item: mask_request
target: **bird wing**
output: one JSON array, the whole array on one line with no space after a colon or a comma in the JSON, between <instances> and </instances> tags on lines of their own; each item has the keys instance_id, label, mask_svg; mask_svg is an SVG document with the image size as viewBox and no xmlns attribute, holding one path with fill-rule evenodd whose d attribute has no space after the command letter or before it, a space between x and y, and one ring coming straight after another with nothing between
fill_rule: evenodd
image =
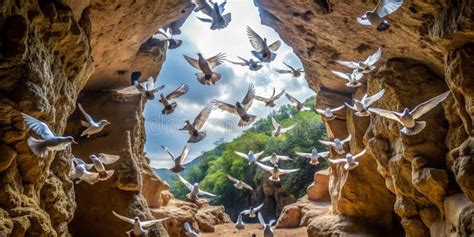
<instances>
[{"instance_id":1,"label":"bird wing","mask_svg":"<svg viewBox=\"0 0 474 237\"><path fill-rule=\"evenodd\" d=\"M182 151L181 152L180 156L177 158L179 159L178 163L182 165L185 164L185 159L186 161L187 156L189 153L190 148L190 144L188 142L184 147Z\"/></svg>"},{"instance_id":2,"label":"bird wing","mask_svg":"<svg viewBox=\"0 0 474 237\"><path fill-rule=\"evenodd\" d=\"M262 152L256 153L254 155L256 159L260 157L264 152L265 151L260 151Z\"/></svg>"},{"instance_id":3,"label":"bird wing","mask_svg":"<svg viewBox=\"0 0 474 237\"><path fill-rule=\"evenodd\" d=\"M155 83L153 77L149 77L146 82L145 87L147 91L150 91L154 89L154 85Z\"/></svg>"},{"instance_id":4,"label":"bird wing","mask_svg":"<svg viewBox=\"0 0 474 237\"><path fill-rule=\"evenodd\" d=\"M291 71L295 71L297 70L285 62L283 60L283 64L289 68L290 68Z\"/></svg>"},{"instance_id":5,"label":"bird wing","mask_svg":"<svg viewBox=\"0 0 474 237\"><path fill-rule=\"evenodd\" d=\"M250 108L255 97L255 92L254 85L252 83L248 85L250 86L249 87L247 93L243 99L241 103L244 109L247 110Z\"/></svg>"},{"instance_id":6,"label":"bird wing","mask_svg":"<svg viewBox=\"0 0 474 237\"><path fill-rule=\"evenodd\" d=\"M196 17L198 19L203 22L210 23L214 22L213 21L213 20L208 18Z\"/></svg>"},{"instance_id":7,"label":"bird wing","mask_svg":"<svg viewBox=\"0 0 474 237\"><path fill-rule=\"evenodd\" d=\"M199 64L198 60L190 57L186 55L183 55L186 61L193 67L199 70L201 70L199 66Z\"/></svg>"},{"instance_id":8,"label":"bird wing","mask_svg":"<svg viewBox=\"0 0 474 237\"><path fill-rule=\"evenodd\" d=\"M357 63L352 61L348 61L336 60L335 62L344 66L348 67L352 69L356 69L358 68L358 64Z\"/></svg>"},{"instance_id":9,"label":"bird wing","mask_svg":"<svg viewBox=\"0 0 474 237\"><path fill-rule=\"evenodd\" d=\"M411 112L412 115L414 119L418 119L419 118L424 114L430 111L431 110L440 103L447 98L450 92L451 91L448 91L444 93L428 100L416 106Z\"/></svg>"},{"instance_id":10,"label":"bird wing","mask_svg":"<svg viewBox=\"0 0 474 237\"><path fill-rule=\"evenodd\" d=\"M120 219L128 223L133 225L134 224L134 220L121 215L116 213L117 212L112 211L115 216Z\"/></svg>"},{"instance_id":11,"label":"bird wing","mask_svg":"<svg viewBox=\"0 0 474 237\"><path fill-rule=\"evenodd\" d=\"M218 100L213 100L213 104L214 104L219 108L222 110L229 112L229 113L238 114L235 106Z\"/></svg>"},{"instance_id":12,"label":"bird wing","mask_svg":"<svg viewBox=\"0 0 474 237\"><path fill-rule=\"evenodd\" d=\"M311 155L313 154L309 153L295 152L296 154L302 157L307 158L311 158Z\"/></svg>"},{"instance_id":13,"label":"bird wing","mask_svg":"<svg viewBox=\"0 0 474 237\"><path fill-rule=\"evenodd\" d=\"M329 155L329 151L324 151L326 152L322 152L318 153L318 155L324 158L325 158Z\"/></svg>"},{"instance_id":14,"label":"bird wing","mask_svg":"<svg viewBox=\"0 0 474 237\"><path fill-rule=\"evenodd\" d=\"M331 109L331 112L335 112L341 110L346 106L344 104L340 106L335 108Z\"/></svg>"},{"instance_id":15,"label":"bird wing","mask_svg":"<svg viewBox=\"0 0 474 237\"><path fill-rule=\"evenodd\" d=\"M288 160L293 160L288 156L277 155L277 157L281 160L287 161Z\"/></svg>"},{"instance_id":16,"label":"bird wing","mask_svg":"<svg viewBox=\"0 0 474 237\"><path fill-rule=\"evenodd\" d=\"M207 61L209 65L210 68L212 69L221 64L222 64L225 59L225 54L223 53L218 53L218 54L214 56L207 59Z\"/></svg>"},{"instance_id":17,"label":"bird wing","mask_svg":"<svg viewBox=\"0 0 474 237\"><path fill-rule=\"evenodd\" d=\"M239 214L243 214L248 215L250 212L250 210L244 210Z\"/></svg>"},{"instance_id":18,"label":"bird wing","mask_svg":"<svg viewBox=\"0 0 474 237\"><path fill-rule=\"evenodd\" d=\"M219 5L219 10L221 13L225 11L225 6L227 2L225 1Z\"/></svg>"},{"instance_id":19,"label":"bird wing","mask_svg":"<svg viewBox=\"0 0 474 237\"><path fill-rule=\"evenodd\" d=\"M189 89L189 86L185 84L182 84L175 90L166 96L166 100L167 98L168 100L177 98L187 93Z\"/></svg>"},{"instance_id":20,"label":"bird wing","mask_svg":"<svg viewBox=\"0 0 474 237\"><path fill-rule=\"evenodd\" d=\"M243 153L238 151L234 151L235 154L243 158L248 159L248 156L247 155Z\"/></svg>"},{"instance_id":21,"label":"bird wing","mask_svg":"<svg viewBox=\"0 0 474 237\"><path fill-rule=\"evenodd\" d=\"M347 135L349 136L347 137L343 140L340 142L344 143L349 142L351 140L352 136L351 135Z\"/></svg>"},{"instance_id":22,"label":"bird wing","mask_svg":"<svg viewBox=\"0 0 474 237\"><path fill-rule=\"evenodd\" d=\"M214 108L214 104L212 103L209 104L201 110L201 111L195 118L193 122L193 126L198 130L202 129L203 126L208 118L210 114Z\"/></svg>"},{"instance_id":23,"label":"bird wing","mask_svg":"<svg viewBox=\"0 0 474 237\"><path fill-rule=\"evenodd\" d=\"M189 183L186 179L184 179L181 175L177 174L179 178L180 181L190 190L192 190L193 186L193 185Z\"/></svg>"},{"instance_id":24,"label":"bird wing","mask_svg":"<svg viewBox=\"0 0 474 237\"><path fill-rule=\"evenodd\" d=\"M352 156L354 160L360 157L366 153L367 149L365 149L363 150L357 154Z\"/></svg>"},{"instance_id":25,"label":"bird wing","mask_svg":"<svg viewBox=\"0 0 474 237\"><path fill-rule=\"evenodd\" d=\"M337 76L348 81L350 81L350 79L349 75L345 73L332 70L331 72Z\"/></svg>"},{"instance_id":26,"label":"bird wing","mask_svg":"<svg viewBox=\"0 0 474 237\"><path fill-rule=\"evenodd\" d=\"M328 159L329 162L334 164L338 164L345 163L348 161L345 159Z\"/></svg>"},{"instance_id":27,"label":"bird wing","mask_svg":"<svg viewBox=\"0 0 474 237\"><path fill-rule=\"evenodd\" d=\"M204 190L199 190L199 194L201 195L205 195L213 197L216 197L216 195L209 192L203 191Z\"/></svg>"},{"instance_id":28,"label":"bird wing","mask_svg":"<svg viewBox=\"0 0 474 237\"><path fill-rule=\"evenodd\" d=\"M193 231L193 230L191 226L188 222L185 222L183 225L184 228L187 233L192 233Z\"/></svg>"},{"instance_id":29,"label":"bird wing","mask_svg":"<svg viewBox=\"0 0 474 237\"><path fill-rule=\"evenodd\" d=\"M282 174L287 174L295 172L301 170L299 169L279 169L281 175Z\"/></svg>"},{"instance_id":30,"label":"bird wing","mask_svg":"<svg viewBox=\"0 0 474 237\"><path fill-rule=\"evenodd\" d=\"M275 71L281 74L293 73L292 72L291 70L276 69L274 69Z\"/></svg>"},{"instance_id":31,"label":"bird wing","mask_svg":"<svg viewBox=\"0 0 474 237\"><path fill-rule=\"evenodd\" d=\"M371 24L366 15L367 14L365 14L361 16L356 18L358 23L362 25L369 26L371 26Z\"/></svg>"},{"instance_id":32,"label":"bird wing","mask_svg":"<svg viewBox=\"0 0 474 237\"><path fill-rule=\"evenodd\" d=\"M255 50L260 51L262 50L264 46L264 42L262 38L254 31L249 27L247 25L247 34L249 39L252 46Z\"/></svg>"},{"instance_id":33,"label":"bird wing","mask_svg":"<svg viewBox=\"0 0 474 237\"><path fill-rule=\"evenodd\" d=\"M258 219L260 224L264 227L266 226L266 224L263 218L263 217L259 211L258 215Z\"/></svg>"},{"instance_id":34,"label":"bird wing","mask_svg":"<svg viewBox=\"0 0 474 237\"><path fill-rule=\"evenodd\" d=\"M369 106L381 98L384 94L384 89L382 89L382 90L375 94L371 96L365 97L364 97L362 101L364 102L362 103L368 107Z\"/></svg>"},{"instance_id":35,"label":"bird wing","mask_svg":"<svg viewBox=\"0 0 474 237\"><path fill-rule=\"evenodd\" d=\"M171 217L167 217L165 218L159 219L147 221L140 222L142 226L143 227L145 228L150 227L155 224L166 220L171 219Z\"/></svg>"},{"instance_id":36,"label":"bird wing","mask_svg":"<svg viewBox=\"0 0 474 237\"><path fill-rule=\"evenodd\" d=\"M261 162L256 162L257 165L261 168L266 171L271 172L273 171L273 167L268 166L260 163Z\"/></svg>"},{"instance_id":37,"label":"bird wing","mask_svg":"<svg viewBox=\"0 0 474 237\"><path fill-rule=\"evenodd\" d=\"M26 114L22 113L22 117L24 120L28 128L29 128L35 132L37 134L43 139L46 139L55 137L55 136L47 125L43 122Z\"/></svg>"},{"instance_id":38,"label":"bird wing","mask_svg":"<svg viewBox=\"0 0 474 237\"><path fill-rule=\"evenodd\" d=\"M279 40L276 41L267 47L272 51L277 51L281 46L282 42Z\"/></svg>"},{"instance_id":39,"label":"bird wing","mask_svg":"<svg viewBox=\"0 0 474 237\"><path fill-rule=\"evenodd\" d=\"M355 111L358 111L355 107L345 102L344 101L345 106Z\"/></svg>"},{"instance_id":40,"label":"bird wing","mask_svg":"<svg viewBox=\"0 0 474 237\"><path fill-rule=\"evenodd\" d=\"M325 114L325 110L317 109L316 108L316 112L319 114L324 115Z\"/></svg>"},{"instance_id":41,"label":"bird wing","mask_svg":"<svg viewBox=\"0 0 474 237\"><path fill-rule=\"evenodd\" d=\"M200 11L204 14L210 17L212 16L213 10L212 6L206 1L208 0L192 0L192 1L196 6L195 12Z\"/></svg>"},{"instance_id":42,"label":"bird wing","mask_svg":"<svg viewBox=\"0 0 474 237\"><path fill-rule=\"evenodd\" d=\"M285 133L294 128L295 126L295 124L292 125L288 127L284 128L281 129L281 133Z\"/></svg>"},{"instance_id":43,"label":"bird wing","mask_svg":"<svg viewBox=\"0 0 474 237\"><path fill-rule=\"evenodd\" d=\"M262 162L266 162L270 160L272 156L269 156L265 157L259 160Z\"/></svg>"},{"instance_id":44,"label":"bird wing","mask_svg":"<svg viewBox=\"0 0 474 237\"><path fill-rule=\"evenodd\" d=\"M162 149L170 155L172 160L174 161L176 157L169 148L165 147L166 146L161 145Z\"/></svg>"},{"instance_id":45,"label":"bird wing","mask_svg":"<svg viewBox=\"0 0 474 237\"><path fill-rule=\"evenodd\" d=\"M259 96L255 96L255 99L259 101L267 102L272 101L268 98L266 98Z\"/></svg>"},{"instance_id":46,"label":"bird wing","mask_svg":"<svg viewBox=\"0 0 474 237\"><path fill-rule=\"evenodd\" d=\"M271 119L272 125L274 129L277 129L279 125L281 128L281 126L272 116Z\"/></svg>"},{"instance_id":47,"label":"bird wing","mask_svg":"<svg viewBox=\"0 0 474 237\"><path fill-rule=\"evenodd\" d=\"M295 98L289 94L287 93L285 93L285 95L288 99L293 105L298 106L300 104L302 103L300 102Z\"/></svg>"},{"instance_id":48,"label":"bird wing","mask_svg":"<svg viewBox=\"0 0 474 237\"><path fill-rule=\"evenodd\" d=\"M379 49L373 54L368 57L364 62L364 64L369 65L370 65L370 66L375 64L381 57L382 51L381 53L381 48L377 48Z\"/></svg>"},{"instance_id":49,"label":"bird wing","mask_svg":"<svg viewBox=\"0 0 474 237\"><path fill-rule=\"evenodd\" d=\"M335 146L335 143L334 142L328 141L319 140L320 143L327 146Z\"/></svg>"},{"instance_id":50,"label":"bird wing","mask_svg":"<svg viewBox=\"0 0 474 237\"><path fill-rule=\"evenodd\" d=\"M275 96L272 96L272 99L275 100L279 99L285 92L285 90L282 90L280 93Z\"/></svg>"},{"instance_id":51,"label":"bird wing","mask_svg":"<svg viewBox=\"0 0 474 237\"><path fill-rule=\"evenodd\" d=\"M117 92L121 94L136 94L140 93L140 92L135 85L131 85L133 86L129 86L125 88L118 90Z\"/></svg>"},{"instance_id":52,"label":"bird wing","mask_svg":"<svg viewBox=\"0 0 474 237\"><path fill-rule=\"evenodd\" d=\"M401 123L400 119L399 118L395 113L395 112L387 110L380 109L376 108L368 108L369 111L384 117L390 119L394 120Z\"/></svg>"},{"instance_id":53,"label":"bird wing","mask_svg":"<svg viewBox=\"0 0 474 237\"><path fill-rule=\"evenodd\" d=\"M261 204L253 209L255 212L259 212L262 208L264 205L264 203Z\"/></svg>"},{"instance_id":54,"label":"bird wing","mask_svg":"<svg viewBox=\"0 0 474 237\"><path fill-rule=\"evenodd\" d=\"M111 164L119 160L120 156L116 155L112 155L103 153L99 153L98 155L98 159L104 164L106 165Z\"/></svg>"},{"instance_id":55,"label":"bird wing","mask_svg":"<svg viewBox=\"0 0 474 237\"><path fill-rule=\"evenodd\" d=\"M91 124L95 123L95 122L91 116L86 112L80 103L78 103L78 107L81 112L84 116L89 124Z\"/></svg>"},{"instance_id":56,"label":"bird wing","mask_svg":"<svg viewBox=\"0 0 474 237\"><path fill-rule=\"evenodd\" d=\"M384 17L394 12L400 8L404 1L405 0L378 0L380 1L376 9L377 14L381 17Z\"/></svg>"},{"instance_id":57,"label":"bird wing","mask_svg":"<svg viewBox=\"0 0 474 237\"><path fill-rule=\"evenodd\" d=\"M226 61L231 63L234 64L242 66L246 66L247 65L244 61L244 63L240 62L234 62L226 59Z\"/></svg>"},{"instance_id":58,"label":"bird wing","mask_svg":"<svg viewBox=\"0 0 474 237\"><path fill-rule=\"evenodd\" d=\"M227 175L228 179L234 182L239 182L239 180L230 175Z\"/></svg>"}]
</instances>

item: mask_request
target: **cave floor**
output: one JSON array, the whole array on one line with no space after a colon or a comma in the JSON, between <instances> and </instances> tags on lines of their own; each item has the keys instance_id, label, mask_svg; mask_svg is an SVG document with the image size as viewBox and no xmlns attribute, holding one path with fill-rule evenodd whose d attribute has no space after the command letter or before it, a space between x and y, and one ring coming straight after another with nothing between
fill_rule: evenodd
<instances>
[{"instance_id":1,"label":"cave floor","mask_svg":"<svg viewBox=\"0 0 474 237\"><path fill-rule=\"evenodd\" d=\"M200 236L203 237L216 237L221 236L244 237L248 237L255 233L257 237L263 237L263 233L262 228L260 224L246 224L245 229L240 231L236 230L233 223L217 225L216 224L214 233L201 233ZM282 237L307 237L307 227L299 227L301 228L285 229L275 229L275 236Z\"/></svg>"}]
</instances>

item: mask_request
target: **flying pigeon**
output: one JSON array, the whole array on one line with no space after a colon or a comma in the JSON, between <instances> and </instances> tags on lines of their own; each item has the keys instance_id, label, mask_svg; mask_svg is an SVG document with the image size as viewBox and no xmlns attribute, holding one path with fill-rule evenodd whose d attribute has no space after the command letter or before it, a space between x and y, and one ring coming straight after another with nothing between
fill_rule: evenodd
<instances>
[{"instance_id":1,"label":"flying pigeon","mask_svg":"<svg viewBox=\"0 0 474 237\"><path fill-rule=\"evenodd\" d=\"M243 221L242 215L241 213L238 217L237 222L236 220L235 226L237 230L241 230L245 229L245 223Z\"/></svg>"},{"instance_id":2,"label":"flying pigeon","mask_svg":"<svg viewBox=\"0 0 474 237\"><path fill-rule=\"evenodd\" d=\"M256 100L264 102L266 107L271 107L271 108L275 106L275 104L274 102L280 98L285 92L285 90L282 90L279 94L275 95L275 88L273 88L273 93L271 97L270 98L266 98L261 96L256 96L255 98Z\"/></svg>"},{"instance_id":3,"label":"flying pigeon","mask_svg":"<svg viewBox=\"0 0 474 237\"><path fill-rule=\"evenodd\" d=\"M255 218L258 211L259 212L261 210L264 205L264 203L262 203L262 204L256 207L250 207L249 209L245 210L240 213L242 215L247 215L251 218Z\"/></svg>"},{"instance_id":4,"label":"flying pigeon","mask_svg":"<svg viewBox=\"0 0 474 237\"><path fill-rule=\"evenodd\" d=\"M164 26L163 29L165 32L169 32L172 35L178 35L182 33L180 29L187 19L192 12L195 7L195 5L194 4L190 4L189 7L185 8L186 9L181 10L181 17L177 20L173 22L168 25Z\"/></svg>"},{"instance_id":5,"label":"flying pigeon","mask_svg":"<svg viewBox=\"0 0 474 237\"><path fill-rule=\"evenodd\" d=\"M345 154L344 145L352 139L351 135L349 135L346 139L342 140L342 141L337 138L332 142L330 141L325 141L319 140L319 142L327 146L333 147L335 151L339 154Z\"/></svg>"},{"instance_id":6,"label":"flying pigeon","mask_svg":"<svg viewBox=\"0 0 474 237\"><path fill-rule=\"evenodd\" d=\"M184 222L183 227L184 225L184 230L186 231L186 235L189 237L199 237L198 233L196 232L188 222Z\"/></svg>"},{"instance_id":7,"label":"flying pigeon","mask_svg":"<svg viewBox=\"0 0 474 237\"><path fill-rule=\"evenodd\" d=\"M398 122L403 126L400 130L403 134L410 135L415 135L419 133L424 129L426 125L426 121L417 121L420 117L431 110L448 97L450 90L444 93L428 100L418 105L413 109L405 108L402 113L386 110L373 108L369 108L369 111L384 117L394 120Z\"/></svg>"},{"instance_id":8,"label":"flying pigeon","mask_svg":"<svg viewBox=\"0 0 474 237\"><path fill-rule=\"evenodd\" d=\"M297 78L301 76L301 72L302 73L304 72L302 68L300 68L296 69L284 62L282 63L290 69L290 70L275 69L275 71L281 74L292 74L294 78Z\"/></svg>"},{"instance_id":9,"label":"flying pigeon","mask_svg":"<svg viewBox=\"0 0 474 237\"><path fill-rule=\"evenodd\" d=\"M361 80L363 76L363 73L362 73L357 70L353 70L353 72L351 73L346 73L335 71L330 71L334 74L339 77L348 81L345 85L348 87L354 87L352 88L359 87L361 84L360 80Z\"/></svg>"},{"instance_id":10,"label":"flying pigeon","mask_svg":"<svg viewBox=\"0 0 474 237\"><path fill-rule=\"evenodd\" d=\"M178 39L173 39L172 36L168 36L168 35L166 32L160 31L153 36L153 38L157 39L162 42L165 42L165 40L167 44L167 48L171 50L179 47L182 45L183 41Z\"/></svg>"},{"instance_id":11,"label":"flying pigeon","mask_svg":"<svg viewBox=\"0 0 474 237\"><path fill-rule=\"evenodd\" d=\"M336 60L336 62L340 64L350 68L354 70L358 70L359 72L366 73L366 74L371 72L376 68L375 65L380 58L382 53L380 48L378 48L378 49L375 53L371 55L364 61L360 61L356 62L352 61L346 61Z\"/></svg>"},{"instance_id":12,"label":"flying pigeon","mask_svg":"<svg viewBox=\"0 0 474 237\"><path fill-rule=\"evenodd\" d=\"M254 153L253 151L249 151L248 154L244 154L244 153L238 151L234 151L235 154L239 156L248 160L249 161L248 165L255 163L260 156L265 152L263 151L262 151L258 153Z\"/></svg>"},{"instance_id":13,"label":"flying pigeon","mask_svg":"<svg viewBox=\"0 0 474 237\"><path fill-rule=\"evenodd\" d=\"M166 220L170 219L170 217L166 217L166 218L147 221L140 221L139 217L134 217L134 219L131 219L118 214L116 212L112 211L112 212L115 216L121 220L133 225L133 229L130 230L126 232L129 236L147 236L148 232L149 231L144 228L148 228L160 222L166 221Z\"/></svg>"},{"instance_id":14,"label":"flying pigeon","mask_svg":"<svg viewBox=\"0 0 474 237\"><path fill-rule=\"evenodd\" d=\"M257 165L264 170L270 172L271 174L270 178L268 179L274 182L280 182L280 175L283 175L295 172L299 170L300 169L280 169L277 164L274 164L273 167L272 167L256 162Z\"/></svg>"},{"instance_id":15,"label":"flying pigeon","mask_svg":"<svg viewBox=\"0 0 474 237\"><path fill-rule=\"evenodd\" d=\"M232 181L233 183L234 181L234 187L241 190L241 189L245 188L251 191L253 191L253 188L251 186L244 182L233 177L229 175L227 175L228 179Z\"/></svg>"},{"instance_id":16,"label":"flying pigeon","mask_svg":"<svg viewBox=\"0 0 474 237\"><path fill-rule=\"evenodd\" d=\"M104 166L105 165L111 164L115 162L121 157L118 156L101 153L96 156L97 155L91 155L90 158L94 166L94 167L99 174L99 180L101 181L109 179L114 173L114 170L106 170Z\"/></svg>"},{"instance_id":17,"label":"flying pigeon","mask_svg":"<svg viewBox=\"0 0 474 237\"><path fill-rule=\"evenodd\" d=\"M247 34L249 39L252 46L255 50L251 51L252 54L258 59L263 62L270 62L274 60L276 56L276 54L272 52L276 51L280 48L281 44L281 41L279 40L276 41L270 45L267 45L267 39L265 38L262 39L258 34L249 27L247 27Z\"/></svg>"},{"instance_id":18,"label":"flying pigeon","mask_svg":"<svg viewBox=\"0 0 474 237\"><path fill-rule=\"evenodd\" d=\"M240 121L238 122L238 126L241 126L240 127L249 125L255 121L256 117L255 115L251 115L247 113L247 112L251 106L253 101L255 97L255 90L253 84L250 84L247 93L241 102L236 102L235 105L229 104L218 100L214 100L213 103L219 108L224 111L226 111L230 113L238 115L240 117Z\"/></svg>"},{"instance_id":19,"label":"flying pigeon","mask_svg":"<svg viewBox=\"0 0 474 237\"><path fill-rule=\"evenodd\" d=\"M323 118L327 120L327 121L334 120L337 116L333 114L333 113L343 109L345 106L346 105L341 105L341 106L334 108L325 108L324 110L318 109L316 109L316 112L323 116Z\"/></svg>"},{"instance_id":20,"label":"flying pigeon","mask_svg":"<svg viewBox=\"0 0 474 237\"><path fill-rule=\"evenodd\" d=\"M220 80L222 75L218 73L213 72L212 70L219 65L222 64L225 59L225 54L220 53L210 58L205 59L201 53L198 53L198 58L197 60L186 55L183 55L187 62L196 69L200 70L202 73L196 73L196 78L201 84L206 85L213 85Z\"/></svg>"},{"instance_id":21,"label":"flying pigeon","mask_svg":"<svg viewBox=\"0 0 474 237\"><path fill-rule=\"evenodd\" d=\"M208 192L203 191L199 188L199 184L198 183L192 184L190 183L180 175L178 174L179 179L190 191L190 193L186 195L187 198L191 200L195 200L199 199L198 195L206 195L211 197L215 197L217 196L213 194Z\"/></svg>"},{"instance_id":22,"label":"flying pigeon","mask_svg":"<svg viewBox=\"0 0 474 237\"><path fill-rule=\"evenodd\" d=\"M353 106L350 105L346 103L345 104L347 107L355 111L355 115L360 116L358 117L368 116L370 115L369 108L372 104L381 98L384 94L384 89L382 89L382 90L375 94L369 97L366 93L361 100L356 100L358 99L353 98Z\"/></svg>"},{"instance_id":23,"label":"flying pigeon","mask_svg":"<svg viewBox=\"0 0 474 237\"><path fill-rule=\"evenodd\" d=\"M153 77L149 77L146 82L141 82L140 84L139 80L141 76L141 72L137 71L131 73L131 83L132 85L121 90L119 92L123 94L137 94L139 93L146 97L149 100L153 100L155 97L154 93L155 93L160 90L162 90L165 86L163 85L155 89L155 85Z\"/></svg>"},{"instance_id":24,"label":"flying pigeon","mask_svg":"<svg viewBox=\"0 0 474 237\"><path fill-rule=\"evenodd\" d=\"M259 61L255 61L252 59L247 60L241 57L237 56L242 62L235 62L227 60L226 61L230 62L230 63L242 66L248 66L250 71L256 71L260 70L263 66L264 65L261 65Z\"/></svg>"},{"instance_id":25,"label":"flying pigeon","mask_svg":"<svg viewBox=\"0 0 474 237\"><path fill-rule=\"evenodd\" d=\"M81 137L87 135L88 138L92 135L100 132L106 125L111 124L111 123L106 120L100 120L99 122L95 122L91 116L86 112L80 103L78 103L78 107L82 113L86 120L87 121L81 121L81 125L87 128L81 133Z\"/></svg>"},{"instance_id":26,"label":"flying pigeon","mask_svg":"<svg viewBox=\"0 0 474 237\"><path fill-rule=\"evenodd\" d=\"M160 98L159 102L163 104L164 106L163 111L162 109L162 114L168 114L166 115L173 113L175 109L177 106L177 102L170 102L170 100L175 99L185 94L189 91L189 86L185 84L181 84L179 87L172 92L165 96L162 94L160 94Z\"/></svg>"},{"instance_id":27,"label":"flying pigeon","mask_svg":"<svg viewBox=\"0 0 474 237\"><path fill-rule=\"evenodd\" d=\"M36 133L41 139L36 139L30 136L27 141L28 145L33 153L38 156L42 158L48 155L48 151L58 151L66 149L71 143L76 144L77 143L72 136L56 136L45 123L30 116L26 114L21 113L27 127Z\"/></svg>"},{"instance_id":28,"label":"flying pigeon","mask_svg":"<svg viewBox=\"0 0 474 237\"><path fill-rule=\"evenodd\" d=\"M393 13L399 9L402 4L403 4L404 0L379 0L376 8L372 11L368 11L363 15L357 18L358 23L362 25L375 27L379 31L385 31L389 29L390 25L388 21L383 19L388 15Z\"/></svg>"},{"instance_id":29,"label":"flying pigeon","mask_svg":"<svg viewBox=\"0 0 474 237\"><path fill-rule=\"evenodd\" d=\"M318 153L317 149L312 149L311 153L294 152L298 155L302 157L310 159L310 164L314 166L316 166L320 163L320 159L325 159L328 157L329 153L329 151L321 152Z\"/></svg>"},{"instance_id":30,"label":"flying pigeon","mask_svg":"<svg viewBox=\"0 0 474 237\"><path fill-rule=\"evenodd\" d=\"M99 182L99 173L95 172L90 172L89 170L93 168L93 164L87 164L82 160L78 158L73 157L71 163L71 171L69 172L69 176L71 180L75 182L75 184L79 184L82 180L92 185L98 182Z\"/></svg>"},{"instance_id":31,"label":"flying pigeon","mask_svg":"<svg viewBox=\"0 0 474 237\"><path fill-rule=\"evenodd\" d=\"M273 153L269 156L265 157L260 160L262 162L266 162L271 161L269 162L273 165L278 164L278 163L280 160L287 161L292 159L288 156L277 155L276 153Z\"/></svg>"},{"instance_id":32,"label":"flying pigeon","mask_svg":"<svg viewBox=\"0 0 474 237\"><path fill-rule=\"evenodd\" d=\"M366 151L366 149L355 155L349 154L351 153L346 154L346 157L342 159L328 159L329 162L335 164L344 164L344 169L349 170L351 170L355 168L359 165L359 162L355 161L357 158L363 156Z\"/></svg>"},{"instance_id":33,"label":"flying pigeon","mask_svg":"<svg viewBox=\"0 0 474 237\"><path fill-rule=\"evenodd\" d=\"M292 125L286 128L282 128L284 127L278 123L272 116L271 118L272 124L274 131L273 129L272 133L271 133L273 137L277 137L283 134L287 133L287 132L295 127L295 125Z\"/></svg>"},{"instance_id":34,"label":"flying pigeon","mask_svg":"<svg viewBox=\"0 0 474 237\"><path fill-rule=\"evenodd\" d=\"M292 96L287 93L285 93L285 95L290 102L295 106L298 111L307 111L311 110L311 109L307 107L302 103Z\"/></svg>"},{"instance_id":35,"label":"flying pigeon","mask_svg":"<svg viewBox=\"0 0 474 237\"><path fill-rule=\"evenodd\" d=\"M185 123L186 123L184 127L178 130L184 130L188 131L189 135L188 143L195 143L199 142L205 138L206 137L206 133L205 131L201 131L211 112L214 108L214 104L210 102L210 104L203 108L200 113L196 116L192 124L191 124L189 120L186 120Z\"/></svg>"},{"instance_id":36,"label":"flying pigeon","mask_svg":"<svg viewBox=\"0 0 474 237\"><path fill-rule=\"evenodd\" d=\"M276 222L275 220L271 220L268 224L266 224L263 217L259 211L258 215L258 219L263 228L263 237L274 237L274 232L273 234L274 228L274 224L275 226Z\"/></svg>"},{"instance_id":37,"label":"flying pigeon","mask_svg":"<svg viewBox=\"0 0 474 237\"><path fill-rule=\"evenodd\" d=\"M200 10L212 19L197 17L200 21L208 23L211 23L210 29L212 30L216 30L223 29L230 23L231 19L231 13L228 13L224 15L222 15L225 9L225 6L226 2L224 2L219 5L218 3L214 2L211 7L209 3L205 0L195 0L195 4L196 4L198 9L200 8L203 10ZM209 15L205 13L210 13L208 12L212 13Z\"/></svg>"},{"instance_id":38,"label":"flying pigeon","mask_svg":"<svg viewBox=\"0 0 474 237\"><path fill-rule=\"evenodd\" d=\"M175 173L178 173L184 170L184 165L187 163L186 160L188 154L190 149L190 143L186 144L181 152L181 154L177 157L166 147L162 145L161 144L162 149L166 151L174 162L174 168L173 166L170 170Z\"/></svg>"}]
</instances>

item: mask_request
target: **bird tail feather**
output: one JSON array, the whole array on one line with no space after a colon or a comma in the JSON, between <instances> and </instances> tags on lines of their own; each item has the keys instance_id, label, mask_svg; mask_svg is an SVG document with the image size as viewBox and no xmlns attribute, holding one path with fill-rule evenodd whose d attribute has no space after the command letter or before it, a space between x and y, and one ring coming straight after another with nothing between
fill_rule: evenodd
<instances>
[{"instance_id":1,"label":"bird tail feather","mask_svg":"<svg viewBox=\"0 0 474 237\"><path fill-rule=\"evenodd\" d=\"M424 121L416 121L415 126L412 128L403 127L400 131L405 134L408 135L415 135L419 133L425 128L426 124L426 122Z\"/></svg>"},{"instance_id":2,"label":"bird tail feather","mask_svg":"<svg viewBox=\"0 0 474 237\"><path fill-rule=\"evenodd\" d=\"M32 137L29 137L27 141L28 145L33 153L38 156L41 157L45 157L47 154L47 148L45 144L45 140L39 140Z\"/></svg>"},{"instance_id":3,"label":"bird tail feather","mask_svg":"<svg viewBox=\"0 0 474 237\"><path fill-rule=\"evenodd\" d=\"M90 127L90 124L87 122L83 120L81 120L81 125L85 127Z\"/></svg>"}]
</instances>

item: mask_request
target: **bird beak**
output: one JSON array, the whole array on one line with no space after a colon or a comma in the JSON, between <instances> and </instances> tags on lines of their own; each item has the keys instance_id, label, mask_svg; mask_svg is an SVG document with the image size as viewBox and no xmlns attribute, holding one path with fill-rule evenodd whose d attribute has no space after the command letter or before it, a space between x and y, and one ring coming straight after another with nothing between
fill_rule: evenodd
<instances>
[{"instance_id":1,"label":"bird beak","mask_svg":"<svg viewBox=\"0 0 474 237\"><path fill-rule=\"evenodd\" d=\"M72 143L77 145L78 143L74 140L73 139Z\"/></svg>"},{"instance_id":2,"label":"bird beak","mask_svg":"<svg viewBox=\"0 0 474 237\"><path fill-rule=\"evenodd\" d=\"M107 122L107 124L113 124L111 122Z\"/></svg>"}]
</instances>

